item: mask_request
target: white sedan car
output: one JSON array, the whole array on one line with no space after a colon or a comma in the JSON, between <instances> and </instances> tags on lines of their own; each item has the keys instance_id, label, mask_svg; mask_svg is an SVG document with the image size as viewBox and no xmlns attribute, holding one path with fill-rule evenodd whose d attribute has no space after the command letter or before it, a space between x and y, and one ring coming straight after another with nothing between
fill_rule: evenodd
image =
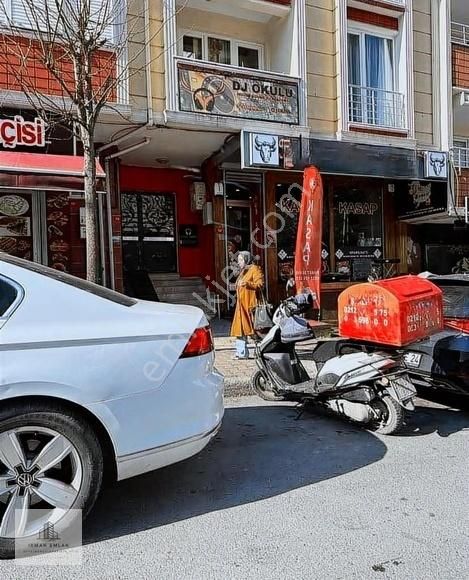
<instances>
[{"instance_id":1,"label":"white sedan car","mask_svg":"<svg viewBox=\"0 0 469 580\"><path fill-rule=\"evenodd\" d=\"M15 538L27 538L38 533L45 525L64 526L68 515L79 508L85 517L95 503L105 475L121 480L180 461L201 451L219 429L223 415L223 377L215 370L212 335L203 312L197 308L139 301L45 267L0 253L0 557L14 556Z\"/></svg>"}]
</instances>

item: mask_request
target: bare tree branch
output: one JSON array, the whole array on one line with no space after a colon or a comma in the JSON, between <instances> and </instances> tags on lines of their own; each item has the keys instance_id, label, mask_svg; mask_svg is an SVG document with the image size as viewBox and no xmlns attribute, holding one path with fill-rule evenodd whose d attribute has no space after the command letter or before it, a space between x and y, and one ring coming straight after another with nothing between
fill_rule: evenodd
<instances>
[{"instance_id":1,"label":"bare tree branch","mask_svg":"<svg viewBox=\"0 0 469 580\"><path fill-rule=\"evenodd\" d=\"M81 140L84 152L84 183L86 216L87 276L92 281L98 281L97 247L98 233L96 213L97 206L95 133L99 119L104 110L115 110L128 125L129 121L118 108L120 87L128 85L134 76L162 57L170 47L166 47L152 58L151 62L146 62L148 42L154 51L154 41L161 35L165 23L160 23L148 38L149 31L145 31L146 14L137 10L129 11L125 0L0 0L0 8L6 17L7 27L0 36L0 45L4 62L0 62L0 69L5 68L13 88L22 92L28 104L50 124L66 125ZM189 0L185 0L170 16L175 19L187 5ZM13 1L16 5L15 20L9 10ZM38 74L48 78L37 78Z\"/></svg>"}]
</instances>

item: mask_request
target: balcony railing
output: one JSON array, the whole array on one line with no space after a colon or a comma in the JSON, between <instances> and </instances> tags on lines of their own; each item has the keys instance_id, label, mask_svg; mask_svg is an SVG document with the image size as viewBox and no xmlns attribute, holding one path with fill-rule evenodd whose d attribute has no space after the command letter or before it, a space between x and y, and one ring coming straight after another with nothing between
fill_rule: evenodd
<instances>
[{"instance_id":1,"label":"balcony railing","mask_svg":"<svg viewBox=\"0 0 469 580\"><path fill-rule=\"evenodd\" d=\"M406 130L405 100L404 95L400 93L376 88L366 87L355 85L349 85L349 122L394 129Z\"/></svg>"},{"instance_id":2,"label":"balcony railing","mask_svg":"<svg viewBox=\"0 0 469 580\"><path fill-rule=\"evenodd\" d=\"M451 24L451 38L452 42L460 44L469 45L469 25L453 22Z\"/></svg>"},{"instance_id":3,"label":"balcony railing","mask_svg":"<svg viewBox=\"0 0 469 580\"><path fill-rule=\"evenodd\" d=\"M469 148L455 147L453 149L453 158L455 166L460 169L464 169L469 168Z\"/></svg>"}]
</instances>

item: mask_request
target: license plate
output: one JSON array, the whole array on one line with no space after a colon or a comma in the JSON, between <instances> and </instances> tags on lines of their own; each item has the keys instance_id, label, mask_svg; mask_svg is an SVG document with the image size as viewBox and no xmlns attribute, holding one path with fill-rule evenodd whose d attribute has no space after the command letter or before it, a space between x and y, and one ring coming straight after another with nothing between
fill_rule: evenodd
<instances>
[{"instance_id":1,"label":"license plate","mask_svg":"<svg viewBox=\"0 0 469 580\"><path fill-rule=\"evenodd\" d=\"M416 395L416 390L413 384L407 378L403 377L399 377L391 381L391 384L394 389L398 399L401 401L406 401L412 398Z\"/></svg>"},{"instance_id":2,"label":"license plate","mask_svg":"<svg viewBox=\"0 0 469 580\"><path fill-rule=\"evenodd\" d=\"M403 358L404 358L405 365L408 367L414 368L418 368L420 365L422 358L422 354L410 352L411 353L406 353Z\"/></svg>"}]
</instances>

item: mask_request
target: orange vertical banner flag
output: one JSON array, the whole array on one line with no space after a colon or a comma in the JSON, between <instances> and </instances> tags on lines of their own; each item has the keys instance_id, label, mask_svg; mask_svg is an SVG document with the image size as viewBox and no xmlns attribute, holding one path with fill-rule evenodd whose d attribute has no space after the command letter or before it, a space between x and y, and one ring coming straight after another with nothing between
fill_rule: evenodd
<instances>
[{"instance_id":1,"label":"orange vertical banner flag","mask_svg":"<svg viewBox=\"0 0 469 580\"><path fill-rule=\"evenodd\" d=\"M312 166L305 169L304 174L303 188L298 225L295 255L295 280L298 293L308 288L313 292L318 309L320 306L320 291L322 264L321 252L322 248L323 189L322 179L319 171L316 167Z\"/></svg>"}]
</instances>

